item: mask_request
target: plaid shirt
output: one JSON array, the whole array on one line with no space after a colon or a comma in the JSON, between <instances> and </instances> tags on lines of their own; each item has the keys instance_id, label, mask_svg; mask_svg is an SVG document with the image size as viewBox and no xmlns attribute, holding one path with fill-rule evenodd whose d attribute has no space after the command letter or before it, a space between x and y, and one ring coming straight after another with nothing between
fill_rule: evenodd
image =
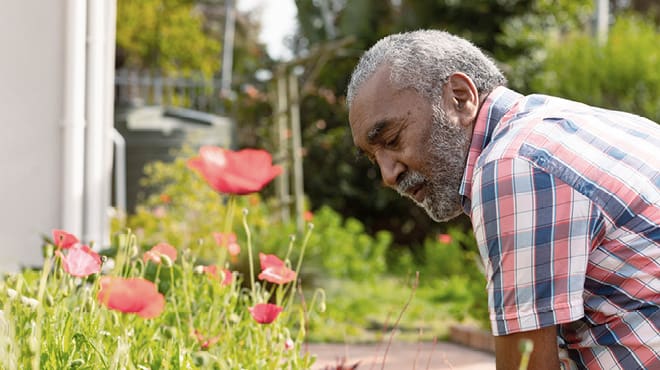
<instances>
[{"instance_id":1,"label":"plaid shirt","mask_svg":"<svg viewBox=\"0 0 660 370\"><path fill-rule=\"evenodd\" d=\"M464 210L471 217L475 234L486 268L491 323L494 335L503 335L558 325L558 340L564 368L615 369L660 369L660 126L646 119L626 113L605 110L557 98L540 95L522 96L502 86L489 95L478 114L461 189Z\"/></svg>"}]
</instances>

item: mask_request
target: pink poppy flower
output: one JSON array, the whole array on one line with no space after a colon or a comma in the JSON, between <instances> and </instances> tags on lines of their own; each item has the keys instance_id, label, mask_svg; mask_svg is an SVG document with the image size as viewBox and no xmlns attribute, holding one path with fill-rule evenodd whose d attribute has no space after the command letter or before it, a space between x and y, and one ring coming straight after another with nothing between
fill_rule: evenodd
<instances>
[{"instance_id":1,"label":"pink poppy flower","mask_svg":"<svg viewBox=\"0 0 660 370\"><path fill-rule=\"evenodd\" d=\"M278 267L285 266L285 263L275 255L271 254L269 254L259 253L260 265L262 270L263 270L270 267Z\"/></svg>"},{"instance_id":2,"label":"pink poppy flower","mask_svg":"<svg viewBox=\"0 0 660 370\"><path fill-rule=\"evenodd\" d=\"M85 245L69 248L66 255L59 250L54 253L61 258L63 269L72 276L81 277L85 277L100 272L102 263L100 255Z\"/></svg>"},{"instance_id":3,"label":"pink poppy flower","mask_svg":"<svg viewBox=\"0 0 660 370\"><path fill-rule=\"evenodd\" d=\"M263 270L258 276L259 280L264 280L276 284L285 284L295 280L296 278L296 273L292 270L285 266L281 266L279 267L269 267Z\"/></svg>"},{"instance_id":4,"label":"pink poppy flower","mask_svg":"<svg viewBox=\"0 0 660 370\"><path fill-rule=\"evenodd\" d=\"M283 309L283 308L274 304L266 303L268 304L256 304L255 306L248 308L252 316L258 323L263 324L269 324L273 322L277 318L279 314Z\"/></svg>"},{"instance_id":5,"label":"pink poppy flower","mask_svg":"<svg viewBox=\"0 0 660 370\"><path fill-rule=\"evenodd\" d=\"M312 222L313 220L314 215L313 214L311 211L306 211L303 213L303 217L304 221L308 222Z\"/></svg>"},{"instance_id":6,"label":"pink poppy flower","mask_svg":"<svg viewBox=\"0 0 660 370\"><path fill-rule=\"evenodd\" d=\"M237 242L237 238L235 233L231 233L213 232L213 236L217 244L222 247L226 247L228 251L231 256L237 256L240 252L241 249L239 244Z\"/></svg>"},{"instance_id":7,"label":"pink poppy flower","mask_svg":"<svg viewBox=\"0 0 660 370\"><path fill-rule=\"evenodd\" d=\"M441 243L445 244L449 244L452 242L453 238L448 234L439 234L437 238L437 240Z\"/></svg>"},{"instance_id":8,"label":"pink poppy flower","mask_svg":"<svg viewBox=\"0 0 660 370\"><path fill-rule=\"evenodd\" d=\"M213 278L218 278L217 266L215 265L211 265L207 266L203 266L202 268L203 272L207 274L208 277Z\"/></svg>"},{"instance_id":9,"label":"pink poppy flower","mask_svg":"<svg viewBox=\"0 0 660 370\"><path fill-rule=\"evenodd\" d=\"M259 280L264 280L276 284L285 284L295 280L296 278L296 273L285 265L276 255L259 254L262 271L258 276Z\"/></svg>"},{"instance_id":10,"label":"pink poppy flower","mask_svg":"<svg viewBox=\"0 0 660 370\"><path fill-rule=\"evenodd\" d=\"M74 236L74 235L63 230L55 229L51 231L53 236L53 241L55 245L58 249L68 249L79 243L78 238Z\"/></svg>"},{"instance_id":11,"label":"pink poppy flower","mask_svg":"<svg viewBox=\"0 0 660 370\"><path fill-rule=\"evenodd\" d=\"M165 299L153 282L140 278L125 278L105 276L100 279L100 289L97 296L99 302L109 308L126 313L132 313L145 318L153 318L159 316L164 309Z\"/></svg>"},{"instance_id":12,"label":"pink poppy flower","mask_svg":"<svg viewBox=\"0 0 660 370\"><path fill-rule=\"evenodd\" d=\"M244 195L260 191L266 185L282 172L282 166L272 165L272 156L265 150L247 149L234 151L212 146L203 146L199 151L199 156L193 158L188 161L188 167L199 172L213 189L221 193L240 195Z\"/></svg>"},{"instance_id":13,"label":"pink poppy flower","mask_svg":"<svg viewBox=\"0 0 660 370\"><path fill-rule=\"evenodd\" d=\"M233 281L233 276L232 272L228 269L223 269L223 277L221 283L222 286L226 286L230 285ZM217 279L219 278L217 269L218 270L216 265L210 265L208 266L204 266L203 269L204 273L206 273L209 277Z\"/></svg>"},{"instance_id":14,"label":"pink poppy flower","mask_svg":"<svg viewBox=\"0 0 660 370\"><path fill-rule=\"evenodd\" d=\"M233 280L233 276L232 272L228 269L224 269L223 271L224 273L224 277L221 283L223 286L227 286L232 284Z\"/></svg>"},{"instance_id":15,"label":"pink poppy flower","mask_svg":"<svg viewBox=\"0 0 660 370\"><path fill-rule=\"evenodd\" d=\"M161 264L161 256L167 256L173 263L177 258L177 250L172 246L166 243L161 242L153 247L148 251L144 253L143 258L143 262L151 261L157 264Z\"/></svg>"}]
</instances>

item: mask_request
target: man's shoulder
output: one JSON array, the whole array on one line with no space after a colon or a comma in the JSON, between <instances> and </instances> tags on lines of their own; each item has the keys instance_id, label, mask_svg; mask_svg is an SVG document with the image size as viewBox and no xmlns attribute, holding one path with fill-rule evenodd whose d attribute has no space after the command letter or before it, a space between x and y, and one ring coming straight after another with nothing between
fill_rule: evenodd
<instances>
[{"instance_id":1,"label":"man's shoulder","mask_svg":"<svg viewBox=\"0 0 660 370\"><path fill-rule=\"evenodd\" d=\"M639 156L644 156L645 151L656 150L660 142L660 126L645 118L624 112L604 109L560 98L537 94L524 97L518 105L516 111L503 117L496 125L489 143L482 151L477 163L477 167L492 161L521 158L521 152L529 151L530 147L542 150L551 156L568 156L582 154L586 148L598 152L611 148L620 148L633 156L639 151ZM635 146L626 145L625 142L634 142L640 144Z\"/></svg>"}]
</instances>

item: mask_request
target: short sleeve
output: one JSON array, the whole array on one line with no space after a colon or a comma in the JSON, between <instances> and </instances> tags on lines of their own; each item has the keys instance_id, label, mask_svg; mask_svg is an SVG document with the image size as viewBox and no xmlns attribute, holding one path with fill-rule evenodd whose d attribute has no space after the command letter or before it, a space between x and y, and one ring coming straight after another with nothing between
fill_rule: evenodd
<instances>
[{"instance_id":1,"label":"short sleeve","mask_svg":"<svg viewBox=\"0 0 660 370\"><path fill-rule=\"evenodd\" d=\"M591 201L560 180L520 158L507 158L489 162L475 170L471 197L472 201L471 216L475 234L486 269L491 324L494 336L532 330L578 320L584 316L583 295L586 270L594 232L593 223L598 211Z\"/></svg>"}]
</instances>

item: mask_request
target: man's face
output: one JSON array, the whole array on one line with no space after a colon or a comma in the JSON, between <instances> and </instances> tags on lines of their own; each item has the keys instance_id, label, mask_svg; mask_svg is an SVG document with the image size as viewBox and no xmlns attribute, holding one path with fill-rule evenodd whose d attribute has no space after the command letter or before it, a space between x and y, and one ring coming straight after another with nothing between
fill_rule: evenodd
<instances>
[{"instance_id":1,"label":"man's face","mask_svg":"<svg viewBox=\"0 0 660 370\"><path fill-rule=\"evenodd\" d=\"M389 81L389 68L381 67L360 89L351 106L349 113L349 120L355 145L372 161L379 166L384 183L426 210L430 217L436 221L446 221L461 214L461 198L458 192L465 167L466 157L470 142L471 132L459 124L442 109L442 99L434 106L426 99L412 89L398 90Z\"/></svg>"}]
</instances>

